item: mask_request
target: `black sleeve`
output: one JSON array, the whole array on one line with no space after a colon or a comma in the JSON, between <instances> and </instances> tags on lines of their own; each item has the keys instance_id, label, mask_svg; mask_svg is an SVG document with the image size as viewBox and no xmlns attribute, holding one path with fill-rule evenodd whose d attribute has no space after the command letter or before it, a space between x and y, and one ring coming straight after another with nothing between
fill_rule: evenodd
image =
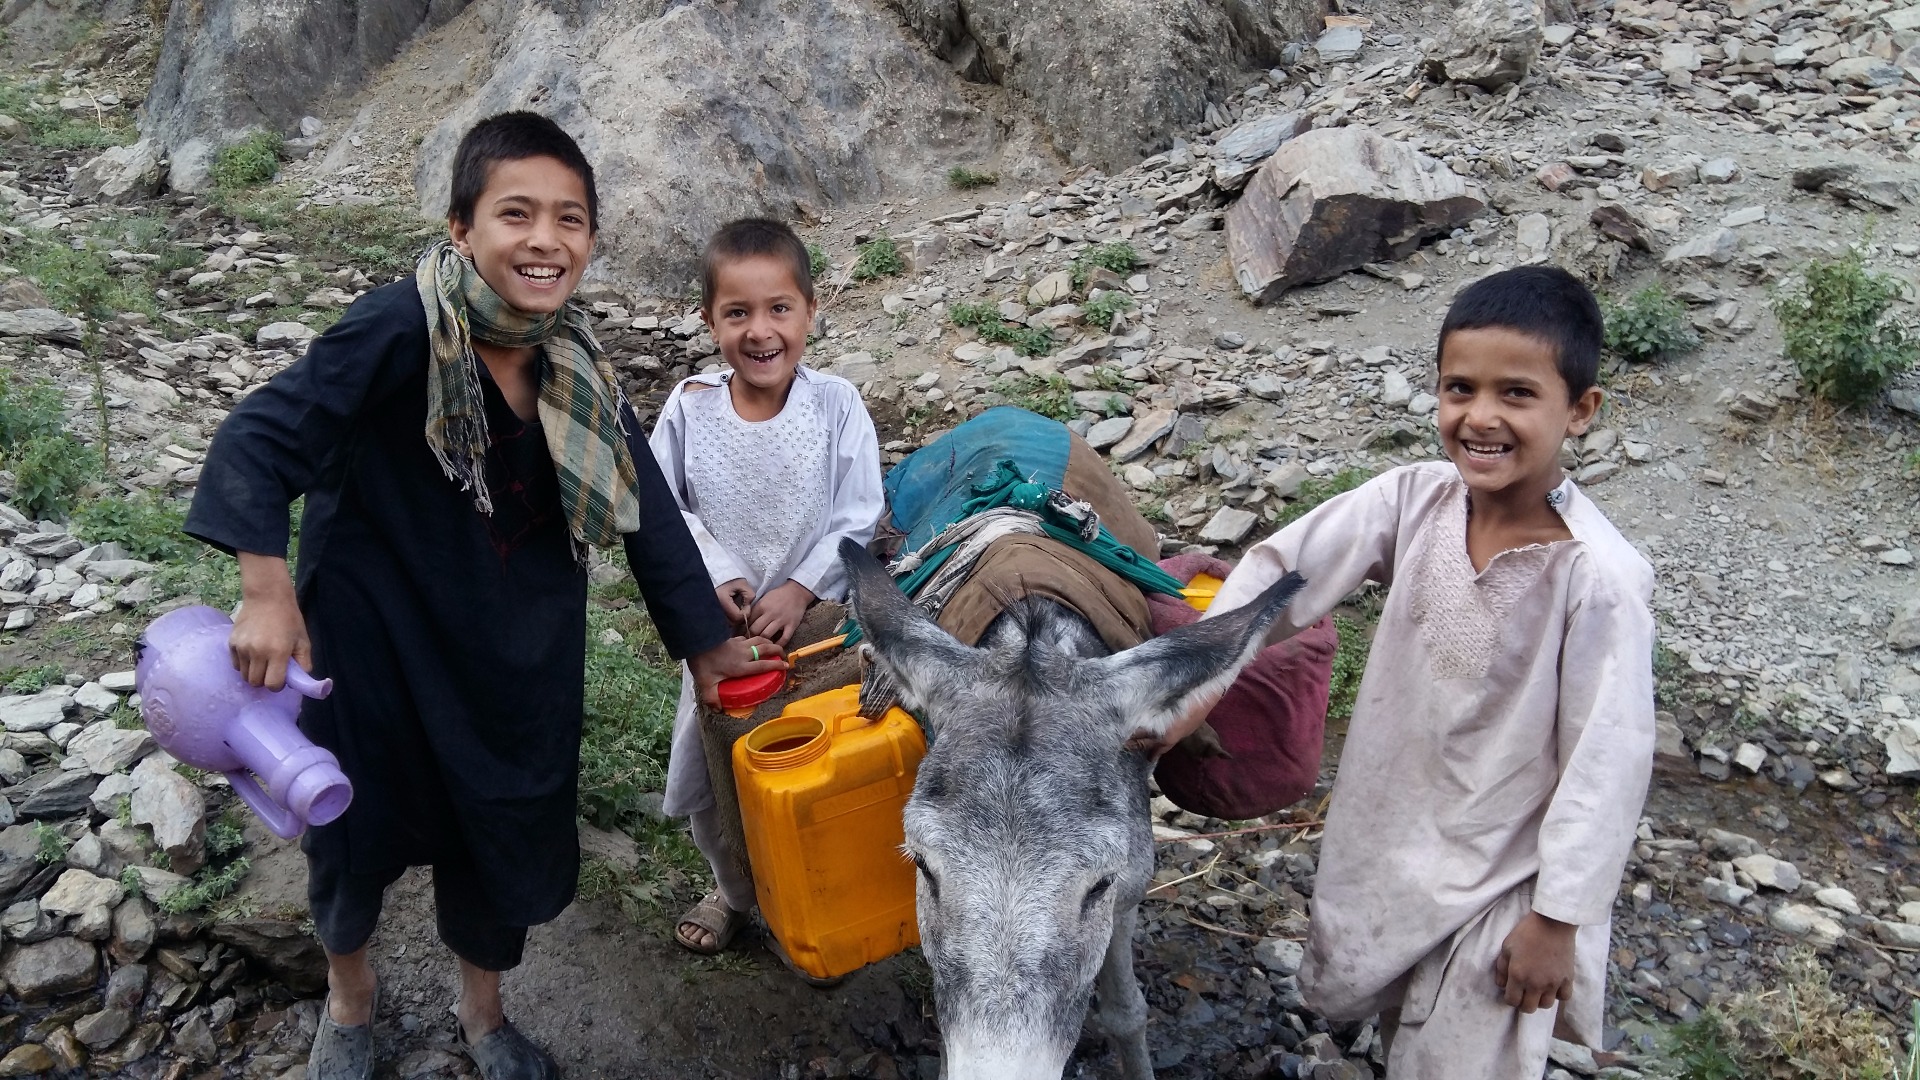
<instances>
[{"instance_id":1,"label":"black sleeve","mask_svg":"<svg viewBox=\"0 0 1920 1080\"><path fill-rule=\"evenodd\" d=\"M311 487L329 454L347 438L364 410L383 399L425 365L427 343L424 313L412 282L400 282L371 292L354 303L338 323L312 342L305 356L243 399L220 425L210 445L185 525L185 532L223 551L283 556L289 547L289 505Z\"/></svg>"},{"instance_id":2,"label":"black sleeve","mask_svg":"<svg viewBox=\"0 0 1920 1080\"><path fill-rule=\"evenodd\" d=\"M719 603L698 548L631 409L622 404L627 440L637 473L640 529L623 537L627 560L662 640L673 659L684 659L713 649L733 634Z\"/></svg>"}]
</instances>

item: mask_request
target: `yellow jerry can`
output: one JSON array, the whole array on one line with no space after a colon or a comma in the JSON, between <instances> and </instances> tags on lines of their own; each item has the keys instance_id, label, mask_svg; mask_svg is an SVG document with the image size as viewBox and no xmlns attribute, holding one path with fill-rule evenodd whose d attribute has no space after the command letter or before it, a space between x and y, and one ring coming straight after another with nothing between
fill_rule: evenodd
<instances>
[{"instance_id":1,"label":"yellow jerry can","mask_svg":"<svg viewBox=\"0 0 1920 1080\"><path fill-rule=\"evenodd\" d=\"M818 978L839 976L918 944L914 868L903 852L902 816L926 743L918 723L897 707L875 722L858 715L858 684L800 699L735 742L732 762L758 903L767 924L796 966Z\"/></svg>"}]
</instances>

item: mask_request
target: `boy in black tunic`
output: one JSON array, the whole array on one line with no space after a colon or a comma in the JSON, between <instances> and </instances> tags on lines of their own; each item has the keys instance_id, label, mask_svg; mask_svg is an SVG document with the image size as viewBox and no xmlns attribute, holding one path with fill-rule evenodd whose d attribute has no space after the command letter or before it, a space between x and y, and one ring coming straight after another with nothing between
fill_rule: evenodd
<instances>
[{"instance_id":1,"label":"boy in black tunic","mask_svg":"<svg viewBox=\"0 0 1920 1080\"><path fill-rule=\"evenodd\" d=\"M254 685L281 687L289 659L336 684L331 698L306 702L301 721L309 736L338 755L355 791L344 817L305 836L312 915L329 960L330 995L308 1068L314 1080L370 1077L376 981L365 952L387 887L410 865L432 865L439 936L460 959L462 990L455 1008L462 1041L487 1080L557 1076L553 1060L503 1018L498 973L519 964L528 927L555 918L573 899L577 876L576 785L583 702L587 547L621 542L667 651L688 661L709 701L719 678L784 667L772 642L732 637L693 540L579 307L567 302L592 256L597 206L591 168L572 139L543 116L511 112L480 122L460 144L453 173L449 237L423 255L417 277L367 293L298 361L238 405L213 438L186 531L240 557L244 597L230 642L235 665ZM306 495L297 584L287 577L288 505Z\"/></svg>"}]
</instances>

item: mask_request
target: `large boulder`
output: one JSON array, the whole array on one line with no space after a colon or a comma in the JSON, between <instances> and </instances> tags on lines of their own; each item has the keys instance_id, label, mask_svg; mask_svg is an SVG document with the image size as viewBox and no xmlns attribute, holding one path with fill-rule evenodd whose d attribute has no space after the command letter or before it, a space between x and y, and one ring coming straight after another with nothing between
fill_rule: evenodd
<instances>
[{"instance_id":1,"label":"large boulder","mask_svg":"<svg viewBox=\"0 0 1920 1080\"><path fill-rule=\"evenodd\" d=\"M130 146L109 148L83 165L73 177L72 190L76 198L108 204L132 203L151 197L159 190L162 178L161 163L157 146L152 139L143 139Z\"/></svg>"},{"instance_id":2,"label":"large boulder","mask_svg":"<svg viewBox=\"0 0 1920 1080\"><path fill-rule=\"evenodd\" d=\"M196 0L170 5L160 59L145 106L144 128L171 160L169 182L177 190L200 190L208 185L210 167L219 150L260 129L283 135L293 132L306 108L335 90L361 85L420 29L442 23L465 7L470 0L331 0L325 3L264 4L254 0Z\"/></svg>"},{"instance_id":3,"label":"large boulder","mask_svg":"<svg viewBox=\"0 0 1920 1080\"><path fill-rule=\"evenodd\" d=\"M1445 81L1469 83L1492 91L1523 79L1537 61L1543 47L1545 10L1542 0L1462 0L1442 38L1426 53L1430 75Z\"/></svg>"},{"instance_id":4,"label":"large boulder","mask_svg":"<svg viewBox=\"0 0 1920 1080\"><path fill-rule=\"evenodd\" d=\"M1221 100L1240 91L1253 73L1276 65L1287 42L1313 38L1322 30L1323 0L1087 0L1077 3L1036 3L1031 0L886 0L936 52L973 80L998 84L1024 98L1069 159L1117 171L1166 146L1172 134L1199 125L1210 99Z\"/></svg>"},{"instance_id":5,"label":"large boulder","mask_svg":"<svg viewBox=\"0 0 1920 1080\"><path fill-rule=\"evenodd\" d=\"M715 226L748 213L793 218L839 204L872 200L933 185L952 165L990 161L1001 147L1002 122L971 104L960 79L902 33L897 20L871 0L740 0L727 4L680 4L647 19L620 5L607 5L575 21L539 0L482 0L449 34L489 19L503 35L479 85L420 146L416 184L428 217L445 214L452 158L460 138L475 121L506 109L533 109L552 117L577 138L596 169L602 211L596 273L623 285L678 291L694 276L699 250Z\"/></svg>"},{"instance_id":6,"label":"large boulder","mask_svg":"<svg viewBox=\"0 0 1920 1080\"><path fill-rule=\"evenodd\" d=\"M1372 262L1404 258L1427 239L1446 234L1484 210L1485 198L1444 164L1401 142L1384 139L1364 127L1314 129L1281 145L1249 184L1243 197L1229 209L1226 220L1228 254L1243 290L1256 303L1271 302L1292 287L1325 280Z\"/></svg>"}]
</instances>

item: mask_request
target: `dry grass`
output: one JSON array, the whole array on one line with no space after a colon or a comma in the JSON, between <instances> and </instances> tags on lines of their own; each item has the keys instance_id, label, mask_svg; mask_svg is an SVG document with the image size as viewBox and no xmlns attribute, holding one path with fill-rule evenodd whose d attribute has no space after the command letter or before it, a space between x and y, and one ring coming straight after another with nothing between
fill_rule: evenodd
<instances>
[{"instance_id":1,"label":"dry grass","mask_svg":"<svg viewBox=\"0 0 1920 1080\"><path fill-rule=\"evenodd\" d=\"M1773 986L1740 994L1729 1002L1719 1017L1727 1051L1751 1080L1907 1080L1910 1076L1906 1050L1897 1044L1888 1025L1873 1009L1864 1009L1831 987L1831 974L1811 949L1795 949Z\"/></svg>"}]
</instances>

